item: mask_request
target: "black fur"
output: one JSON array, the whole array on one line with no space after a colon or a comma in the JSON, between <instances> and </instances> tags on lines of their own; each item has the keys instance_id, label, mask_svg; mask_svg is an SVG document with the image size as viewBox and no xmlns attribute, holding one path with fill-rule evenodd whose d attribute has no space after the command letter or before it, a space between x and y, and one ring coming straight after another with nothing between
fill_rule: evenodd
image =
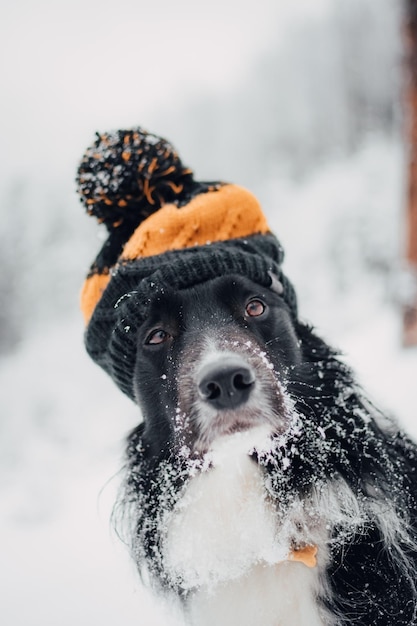
<instances>
[{"instance_id":1,"label":"black fur","mask_svg":"<svg viewBox=\"0 0 417 626\"><path fill-rule=\"evenodd\" d=\"M276 502L277 515L285 517L295 496L305 498L331 481L343 480L354 494L366 520L361 527L333 527L329 540L331 559L327 569L328 591L319 599L336 617L335 623L342 625L404 626L417 623L417 560L416 445L368 401L356 384L351 371L331 348L306 325L294 319L285 303L277 293L239 276L225 276L181 291L160 293L149 305L149 314L138 332L135 377L135 395L143 413L143 421L131 434L128 441L126 486L120 505L129 518L132 548L139 567L148 569L155 585L173 590L180 596L187 596L179 584L173 583L166 574L162 557L160 528L163 513L175 505L192 472L197 471L205 450L194 445L200 436L198 422L194 417L195 392L190 387L190 372L201 356L207 336L215 336L231 352L238 343L238 351L250 360L254 351L264 351L273 366L273 376L279 380L292 403L299 425L281 444L280 434L285 426L285 397L279 392L270 393L277 419L275 454L253 458L265 471L269 493ZM265 303L265 312L256 318L245 315L245 306L252 297ZM152 332L167 332L160 343L150 343ZM385 514L374 514L375 506L386 513L387 530L380 524ZM397 527L390 527L393 510L396 515ZM252 361L255 369L261 365L259 359Z\"/></svg>"}]
</instances>

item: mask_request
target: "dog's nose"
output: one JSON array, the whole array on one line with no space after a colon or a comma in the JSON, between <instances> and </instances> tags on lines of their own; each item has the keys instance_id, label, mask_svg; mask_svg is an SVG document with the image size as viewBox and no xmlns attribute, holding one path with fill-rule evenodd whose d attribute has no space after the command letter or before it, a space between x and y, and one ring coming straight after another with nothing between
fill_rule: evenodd
<instances>
[{"instance_id":1,"label":"dog's nose","mask_svg":"<svg viewBox=\"0 0 417 626\"><path fill-rule=\"evenodd\" d=\"M198 382L198 389L201 397L217 409L233 409L247 401L255 382L255 374L251 367L242 359L235 357L226 357L221 360L204 365L199 373Z\"/></svg>"}]
</instances>

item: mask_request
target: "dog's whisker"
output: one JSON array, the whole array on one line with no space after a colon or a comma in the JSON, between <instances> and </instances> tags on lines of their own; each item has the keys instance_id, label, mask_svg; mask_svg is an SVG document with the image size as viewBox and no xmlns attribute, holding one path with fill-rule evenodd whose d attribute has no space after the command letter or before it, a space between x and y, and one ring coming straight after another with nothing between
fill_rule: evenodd
<instances>
[{"instance_id":1,"label":"dog's whisker","mask_svg":"<svg viewBox=\"0 0 417 626\"><path fill-rule=\"evenodd\" d=\"M280 337L276 336L278 337L274 337L274 338L269 340L265 342L265 346L268 346L277 341L279 341Z\"/></svg>"}]
</instances>

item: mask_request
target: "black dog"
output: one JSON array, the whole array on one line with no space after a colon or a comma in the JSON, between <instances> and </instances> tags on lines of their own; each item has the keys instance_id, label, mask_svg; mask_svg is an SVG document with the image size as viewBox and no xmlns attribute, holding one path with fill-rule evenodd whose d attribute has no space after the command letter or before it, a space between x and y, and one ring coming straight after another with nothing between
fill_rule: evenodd
<instances>
[{"instance_id":1,"label":"black dog","mask_svg":"<svg viewBox=\"0 0 417 626\"><path fill-rule=\"evenodd\" d=\"M349 369L309 327L299 321L295 290L283 272L284 249L273 234L257 199L246 189L229 183L196 181L169 142L140 128L101 134L85 153L78 172L79 193L88 213L107 226L108 236L90 269L82 290L81 304L86 324L85 344L90 355L142 409L143 421L128 438L126 481L117 511L128 522L129 540L138 568L155 587L179 599L189 622L197 626L409 626L417 623L417 507L416 446L364 397Z\"/></svg>"},{"instance_id":2,"label":"black dog","mask_svg":"<svg viewBox=\"0 0 417 626\"><path fill-rule=\"evenodd\" d=\"M133 553L141 570L146 570L155 586L178 594L193 624L287 626L348 625L403 626L417 623L417 563L416 446L366 400L354 381L350 370L308 326L293 320L280 294L281 284L275 279L270 290L240 276L224 276L179 292L167 291L151 300L149 316L139 329L134 387L144 420L129 437L126 488L121 503L131 523Z\"/></svg>"}]
</instances>

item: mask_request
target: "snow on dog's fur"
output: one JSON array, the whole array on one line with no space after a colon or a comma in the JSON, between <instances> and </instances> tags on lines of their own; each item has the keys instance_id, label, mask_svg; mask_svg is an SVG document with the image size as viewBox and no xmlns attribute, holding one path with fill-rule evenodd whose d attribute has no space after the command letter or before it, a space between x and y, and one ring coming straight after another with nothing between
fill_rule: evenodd
<instances>
[{"instance_id":1,"label":"snow on dog's fur","mask_svg":"<svg viewBox=\"0 0 417 626\"><path fill-rule=\"evenodd\" d=\"M273 290L262 287L241 276L224 276L181 291L158 293L151 302L149 315L139 331L134 393L145 417L128 439L126 482L117 510L128 524L129 542L141 573L156 589L179 596L189 623L199 625L325 626L346 625L406 626L417 622L416 568L417 564L416 447L393 423L377 411L357 386L350 370L311 328L293 319L283 299ZM306 548L317 549L316 563L294 558Z\"/></svg>"}]
</instances>

